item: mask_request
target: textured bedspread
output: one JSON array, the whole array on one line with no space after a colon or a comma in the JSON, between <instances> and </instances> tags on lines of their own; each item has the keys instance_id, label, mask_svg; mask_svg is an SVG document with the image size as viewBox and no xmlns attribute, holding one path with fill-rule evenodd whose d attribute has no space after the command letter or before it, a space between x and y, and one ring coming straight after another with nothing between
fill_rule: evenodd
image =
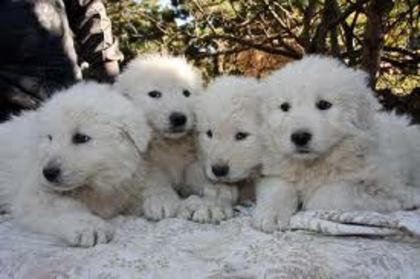
<instances>
[{"instance_id":1,"label":"textured bedspread","mask_svg":"<svg viewBox=\"0 0 420 279\"><path fill-rule=\"evenodd\" d=\"M177 219L168 219L157 223L149 222L141 218L119 217L111 221L118 228L115 239L110 243L89 249L65 247L55 240L45 236L23 232L6 216L0 216L0 278L177 278L366 278L420 278L420 211L400 212L389 215L358 212L347 213L337 212L312 212L300 213L293 218L291 225L297 231L278 232L272 235L256 231L250 225L251 220L245 208L242 212L235 218L218 225L203 225Z\"/></svg>"}]
</instances>

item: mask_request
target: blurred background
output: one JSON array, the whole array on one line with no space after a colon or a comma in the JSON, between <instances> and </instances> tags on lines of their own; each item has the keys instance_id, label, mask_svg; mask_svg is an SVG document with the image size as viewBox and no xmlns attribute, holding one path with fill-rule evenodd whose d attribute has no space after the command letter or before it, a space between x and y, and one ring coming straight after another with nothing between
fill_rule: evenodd
<instances>
[{"instance_id":1,"label":"blurred background","mask_svg":"<svg viewBox=\"0 0 420 279\"><path fill-rule=\"evenodd\" d=\"M112 21L114 35L118 38L120 47L125 57L124 65L137 54L156 51L184 55L202 69L207 80L221 74L240 74L261 77L289 62L299 58L305 54L314 53L327 54L337 57L349 66L361 68L368 72L371 86L386 109L395 109L401 113L406 112L414 116L415 121L420 123L420 18L419 14L420 6L417 0L297 0L293 1L251 0L136 0L111 0L106 2L107 12Z\"/></svg>"}]
</instances>

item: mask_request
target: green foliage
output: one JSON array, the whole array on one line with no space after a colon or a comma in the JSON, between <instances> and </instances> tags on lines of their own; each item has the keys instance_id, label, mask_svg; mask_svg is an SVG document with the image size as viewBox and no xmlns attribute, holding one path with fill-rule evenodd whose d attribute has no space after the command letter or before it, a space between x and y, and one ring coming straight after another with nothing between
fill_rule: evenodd
<instances>
[{"instance_id":1,"label":"green foliage","mask_svg":"<svg viewBox=\"0 0 420 279\"><path fill-rule=\"evenodd\" d=\"M107 2L109 14L113 22L114 33L119 37L121 47L128 61L138 53L153 52L166 52L176 54L184 54L202 68L208 78L223 73L251 74L259 76L280 66L291 59L297 59L305 53L324 53L336 56L351 66L362 66L364 62L362 58L367 26L369 22L368 8L375 0L284 0L280 1L268 0L207 0L173 1L181 3L175 7L160 5L161 1L155 0L144 0L139 3L129 0L115 0ZM381 62L377 70L376 89L392 88L395 93L407 94L420 85L419 75L420 43L420 25L419 6L415 0L383 1L389 4L389 13L382 19L384 26L382 43Z\"/></svg>"}]
</instances>

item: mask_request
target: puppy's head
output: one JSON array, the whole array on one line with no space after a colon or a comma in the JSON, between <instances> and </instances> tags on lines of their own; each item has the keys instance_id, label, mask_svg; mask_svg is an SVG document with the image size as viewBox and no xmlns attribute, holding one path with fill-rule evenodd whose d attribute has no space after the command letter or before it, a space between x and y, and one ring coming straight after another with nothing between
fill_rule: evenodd
<instances>
[{"instance_id":1,"label":"puppy's head","mask_svg":"<svg viewBox=\"0 0 420 279\"><path fill-rule=\"evenodd\" d=\"M107 86L93 83L81 83L57 94L38 111L38 123L41 142L39 152L41 184L56 191L66 191L85 186L96 187L98 191L116 191L121 181L131 178L135 172L140 171L138 166L145 166L145 154L151 136L151 132L144 115L140 110L135 109L131 102Z\"/></svg>"},{"instance_id":2,"label":"puppy's head","mask_svg":"<svg viewBox=\"0 0 420 279\"><path fill-rule=\"evenodd\" d=\"M262 107L262 112L266 126L265 130L268 137L269 146L274 146L274 151L294 158L309 159L317 158L327 153L347 139L368 134L372 126L377 103L366 84L366 77L364 73L346 67L336 60L331 58L316 56L308 56L302 60L289 64L263 81L266 93Z\"/></svg>"},{"instance_id":3,"label":"puppy's head","mask_svg":"<svg viewBox=\"0 0 420 279\"><path fill-rule=\"evenodd\" d=\"M195 122L192 105L192 101L201 90L202 82L200 73L182 57L174 57L155 54L142 56L133 60L119 78L116 84L117 88L138 106L143 108L150 124L157 133L168 138L179 138L188 133L193 127Z\"/></svg>"},{"instance_id":4,"label":"puppy's head","mask_svg":"<svg viewBox=\"0 0 420 279\"><path fill-rule=\"evenodd\" d=\"M229 77L220 77L210 84L204 95L200 96L196 106L197 126L201 158L206 174L210 180L225 182L236 182L248 178L252 173L260 164L261 143L259 130L260 126L258 88L258 82L252 78Z\"/></svg>"}]
</instances>

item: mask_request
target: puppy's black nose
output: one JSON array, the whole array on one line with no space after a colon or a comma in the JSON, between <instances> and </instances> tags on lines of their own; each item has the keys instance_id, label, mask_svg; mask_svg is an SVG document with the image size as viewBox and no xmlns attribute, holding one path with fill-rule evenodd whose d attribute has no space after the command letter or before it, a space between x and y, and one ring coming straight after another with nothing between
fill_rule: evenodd
<instances>
[{"instance_id":1,"label":"puppy's black nose","mask_svg":"<svg viewBox=\"0 0 420 279\"><path fill-rule=\"evenodd\" d=\"M304 146L308 144L312 137L312 134L306 131L296 131L298 132L294 132L291 136L291 141L297 146Z\"/></svg>"},{"instance_id":2,"label":"puppy's black nose","mask_svg":"<svg viewBox=\"0 0 420 279\"><path fill-rule=\"evenodd\" d=\"M227 165L213 165L212 167L212 171L215 176L218 177L223 177L227 175L229 171L229 166Z\"/></svg>"},{"instance_id":3,"label":"puppy's black nose","mask_svg":"<svg viewBox=\"0 0 420 279\"><path fill-rule=\"evenodd\" d=\"M185 114L177 112L175 112L171 114L169 118L170 122L173 127L178 127L183 126L185 125L187 121L187 116L186 118Z\"/></svg>"},{"instance_id":4,"label":"puppy's black nose","mask_svg":"<svg viewBox=\"0 0 420 279\"><path fill-rule=\"evenodd\" d=\"M47 181L52 182L56 182L59 180L61 173L61 171L59 167L55 167L56 166L52 167L45 167L43 170L43 174Z\"/></svg>"}]
</instances>

